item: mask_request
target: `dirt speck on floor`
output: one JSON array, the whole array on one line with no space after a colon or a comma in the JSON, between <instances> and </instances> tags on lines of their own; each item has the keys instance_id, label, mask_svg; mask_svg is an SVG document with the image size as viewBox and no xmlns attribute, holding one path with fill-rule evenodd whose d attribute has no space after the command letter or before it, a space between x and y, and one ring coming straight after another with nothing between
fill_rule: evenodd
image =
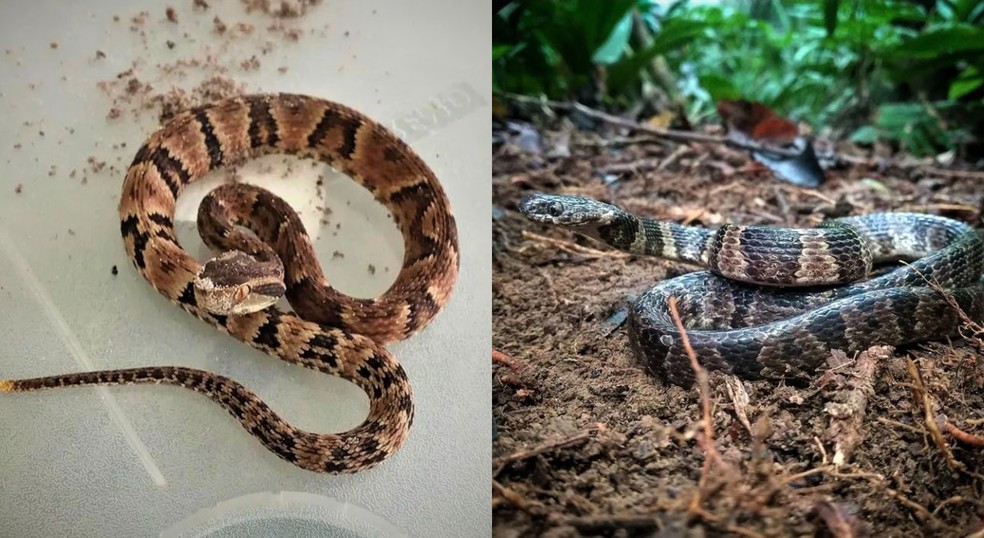
<instances>
[{"instance_id":1,"label":"dirt speck on floor","mask_svg":"<svg viewBox=\"0 0 984 538\"><path fill-rule=\"evenodd\" d=\"M280 43L298 41L304 35L298 21L322 1L318 0L298 0L275 2L263 0L241 0L242 16L258 11L267 16L270 22L258 28L266 32L258 41L250 39L257 31L257 26L245 20L225 20L216 15L205 15L210 6L207 1L196 0L188 10L172 6L165 7L165 20L175 24L187 14L190 22L182 25L188 28L201 27L193 17L209 26L213 37L209 40L195 40L186 32L182 38L172 38L159 41L150 38L158 30L149 25L150 12L142 11L132 16L130 30L138 33L141 41L139 46L144 52L159 47L161 42L176 55L167 61L151 64L136 54L127 68L111 79L100 81L99 88L111 101L107 115L108 119L120 119L129 116L136 118L146 113L156 113L162 123L182 110L218 99L242 94L248 91L246 84L236 80L232 74L237 66L241 71L254 72L263 68L259 57L275 50ZM97 50L96 59L106 58L105 53Z\"/></svg>"},{"instance_id":2,"label":"dirt speck on floor","mask_svg":"<svg viewBox=\"0 0 984 538\"><path fill-rule=\"evenodd\" d=\"M984 364L980 339L946 339L898 348L874 348L857 357L831 356L831 367L807 384L739 380L712 372L707 395L713 441L704 438L701 391L671 386L649 374L631 352L624 324L625 309L638 294L661 280L699 269L659 259L615 254L611 249L564 230L532 223L516 211L516 204L527 192L555 192L594 197L648 217L712 226L726 222L811 227L826 217L880 211L917 211L945 215L980 227L984 189L979 178L935 172L931 163L863 164L828 170L826 184L811 191L778 182L743 153L720 146L633 142L612 131L602 136L553 123L534 130L539 144L526 144L513 132L502 135L493 150L493 399L496 436L493 451L493 536L968 536L984 527L984 447L961 441L945 430L950 426L979 439L984 432Z\"/></svg>"}]
</instances>

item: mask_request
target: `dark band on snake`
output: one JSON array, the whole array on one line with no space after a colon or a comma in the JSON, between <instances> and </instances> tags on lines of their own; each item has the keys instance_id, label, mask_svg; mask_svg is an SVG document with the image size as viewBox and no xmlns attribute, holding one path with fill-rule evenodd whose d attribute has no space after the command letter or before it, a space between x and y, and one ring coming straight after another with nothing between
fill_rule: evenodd
<instances>
[{"instance_id":1,"label":"dark band on snake","mask_svg":"<svg viewBox=\"0 0 984 538\"><path fill-rule=\"evenodd\" d=\"M316 472L345 473L370 469L396 452L406 439L414 414L411 387L402 366L382 345L411 336L427 325L449 300L459 267L457 230L448 199L433 172L413 150L384 127L350 108L317 98L285 93L229 98L179 114L147 139L128 170L119 206L122 237L134 266L159 292L191 314L246 343L286 361L352 381L369 395L369 416L360 426L339 434L318 434L300 430L285 422L252 392L231 379L201 370L179 367L152 367L69 374L32 379L0 381L0 393L80 385L145 383L168 384L190 388L219 403L272 452L300 467ZM376 299L349 298L330 287L318 263L314 249L296 213L282 200L263 189L241 185L223 186L209 194L199 211L199 229L206 244L220 255L203 266L178 245L173 226L175 202L185 186L213 170L272 152L315 158L358 180L389 210L405 241L403 268L390 288ZM285 313L270 305L285 294L296 313ZM239 231L237 225L247 226L254 234Z\"/></svg>"},{"instance_id":2,"label":"dark band on snake","mask_svg":"<svg viewBox=\"0 0 984 538\"><path fill-rule=\"evenodd\" d=\"M575 196L534 194L522 200L518 209L533 221L567 227L621 250L704 266L709 269L666 280L643 292L629 310L629 340L636 354L657 376L686 387L693 383L694 374L669 309L669 297L675 297L691 344L704 367L732 373L744 378L805 379L824 365L834 349L855 353L876 345L900 345L953 335L961 324L957 307L973 320L984 320L984 243L977 231L967 224L939 216L908 213L879 213L831 220L814 229L785 229L728 225L714 230L640 218L607 203ZM874 265L902 261L907 263L875 278L861 280Z\"/></svg>"}]
</instances>

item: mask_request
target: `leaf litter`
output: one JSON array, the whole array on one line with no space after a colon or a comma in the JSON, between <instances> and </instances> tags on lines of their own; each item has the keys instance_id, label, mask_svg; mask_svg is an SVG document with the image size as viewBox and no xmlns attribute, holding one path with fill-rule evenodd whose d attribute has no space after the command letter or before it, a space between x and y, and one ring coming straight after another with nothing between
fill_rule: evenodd
<instances>
[{"instance_id":1,"label":"leaf litter","mask_svg":"<svg viewBox=\"0 0 984 538\"><path fill-rule=\"evenodd\" d=\"M826 171L827 179L819 189L805 189L773 180L769 171L740 151L717 144L668 145L665 141L626 138L599 125L596 132L536 127L510 122L493 136L493 418L493 536L905 536L969 536L984 529L984 452L978 442L984 433L984 365L981 342L968 326L966 337L900 347L877 347L855 356L833 353L828 367L805 386L773 381L744 381L711 371L707 391L670 386L648 374L631 353L622 316L634 297L661 280L693 271L694 267L655 258L626 255L563 229L535 224L516 212L517 201L532 191L574 194L601 199L648 217L712 226L727 222L807 227L830 217L876 211L920 211L943 215L980 226L984 189L975 173L950 173L917 158L869 159L855 147L848 165ZM565 151L554 151L546 141L562 139ZM703 417L702 402L709 404L708 420Z\"/></svg>"}]
</instances>

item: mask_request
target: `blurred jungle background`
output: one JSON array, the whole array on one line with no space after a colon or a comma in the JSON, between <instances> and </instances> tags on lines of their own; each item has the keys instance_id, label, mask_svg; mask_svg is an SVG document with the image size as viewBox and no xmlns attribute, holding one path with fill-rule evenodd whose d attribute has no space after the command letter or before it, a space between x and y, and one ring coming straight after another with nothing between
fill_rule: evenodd
<instances>
[{"instance_id":1,"label":"blurred jungle background","mask_svg":"<svg viewBox=\"0 0 984 538\"><path fill-rule=\"evenodd\" d=\"M974 135L984 131L984 0L861 1L857 0L749 0L725 2L630 0L521 0L495 3L492 58L494 90L559 100L576 99L586 104L633 112L677 126L712 120L717 100L742 98L763 103L782 115L810 125L815 130L864 144L882 141L918 156L955 150L961 156L980 157L983 149Z\"/></svg>"},{"instance_id":2,"label":"blurred jungle background","mask_svg":"<svg viewBox=\"0 0 984 538\"><path fill-rule=\"evenodd\" d=\"M714 228L725 223L811 228L830 218L879 212L911 211L945 216L984 230L984 0L770 0L722 2L631 0L520 0L493 3L493 285L493 534L495 538L593 536L701 537L716 536L984 536L984 323L966 318L958 336L891 348L883 345L855 355L836 352L808 379L746 380L711 370L708 385L684 390L650 373L628 344L627 311L641 293L660 282L700 268L661 259L616 251L564 228L531 222L516 209L524 196L536 192L579 195L614 204L638 216Z\"/></svg>"}]
</instances>

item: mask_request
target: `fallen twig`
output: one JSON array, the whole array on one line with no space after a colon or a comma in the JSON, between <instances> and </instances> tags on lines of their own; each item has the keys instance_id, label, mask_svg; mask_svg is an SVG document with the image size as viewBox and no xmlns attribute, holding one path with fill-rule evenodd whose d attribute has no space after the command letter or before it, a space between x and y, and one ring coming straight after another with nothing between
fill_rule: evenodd
<instances>
[{"instance_id":1,"label":"fallen twig","mask_svg":"<svg viewBox=\"0 0 984 538\"><path fill-rule=\"evenodd\" d=\"M514 359L497 350L493 349L492 352L492 361L497 362L506 366L518 373L522 371L522 366Z\"/></svg>"},{"instance_id":2,"label":"fallen twig","mask_svg":"<svg viewBox=\"0 0 984 538\"><path fill-rule=\"evenodd\" d=\"M598 171L607 174L616 174L628 172L633 174L637 174L645 170L660 169L662 164L667 159L652 158L625 163L616 163L606 166Z\"/></svg>"},{"instance_id":3,"label":"fallen twig","mask_svg":"<svg viewBox=\"0 0 984 538\"><path fill-rule=\"evenodd\" d=\"M923 506L907 497L898 491L885 485L885 478L879 474L862 472L850 473L842 473L828 469L827 474L832 477L839 478L860 478L867 481L872 484L878 486L890 496L916 512L921 519L930 519L941 526L945 526L941 521L937 519L933 513Z\"/></svg>"},{"instance_id":4,"label":"fallen twig","mask_svg":"<svg viewBox=\"0 0 984 538\"><path fill-rule=\"evenodd\" d=\"M978 208L968 204L952 203L933 203L929 204L904 205L896 209L901 212L916 212L943 211L957 211L975 214L980 210Z\"/></svg>"},{"instance_id":5,"label":"fallen twig","mask_svg":"<svg viewBox=\"0 0 984 538\"><path fill-rule=\"evenodd\" d=\"M979 447L984 447L984 437L972 434L964 431L954 425L943 417L942 424L942 430L951 435L955 439L966 444Z\"/></svg>"},{"instance_id":6,"label":"fallen twig","mask_svg":"<svg viewBox=\"0 0 984 538\"><path fill-rule=\"evenodd\" d=\"M933 167L920 167L919 170L926 173L947 177L967 178L974 179L980 179L984 180L984 172L980 171L960 170L956 170Z\"/></svg>"},{"instance_id":7,"label":"fallen twig","mask_svg":"<svg viewBox=\"0 0 984 538\"><path fill-rule=\"evenodd\" d=\"M725 378L725 386L733 405L735 413L739 421L745 428L750 436L754 437L754 433L750 422L747 415L747 410L750 400L749 396L744 386L739 378L733 375L730 375Z\"/></svg>"},{"instance_id":8,"label":"fallen twig","mask_svg":"<svg viewBox=\"0 0 984 538\"><path fill-rule=\"evenodd\" d=\"M593 532L608 531L620 529L648 530L661 528L661 524L655 514L620 514L596 516L571 517L558 514L553 514L550 519L553 524L571 526L583 531Z\"/></svg>"},{"instance_id":9,"label":"fallen twig","mask_svg":"<svg viewBox=\"0 0 984 538\"><path fill-rule=\"evenodd\" d=\"M572 437L545 443L532 449L522 450L509 455L501 457L493 461L493 466L495 469L492 476L497 476L506 466L512 463L535 457L542 454L555 450L572 446L587 440L596 432L601 429L601 425L588 429Z\"/></svg>"},{"instance_id":10,"label":"fallen twig","mask_svg":"<svg viewBox=\"0 0 984 538\"><path fill-rule=\"evenodd\" d=\"M675 150L655 168L657 171L661 171L665 169L672 164L691 151L691 148L684 146L680 146Z\"/></svg>"},{"instance_id":11,"label":"fallen twig","mask_svg":"<svg viewBox=\"0 0 984 538\"><path fill-rule=\"evenodd\" d=\"M975 505L980 508L984 508L984 500L956 495L948 498L943 501L933 510L932 514L936 515L944 508L950 505L960 503L966 503Z\"/></svg>"},{"instance_id":12,"label":"fallen twig","mask_svg":"<svg viewBox=\"0 0 984 538\"><path fill-rule=\"evenodd\" d=\"M900 429L908 431L915 434L921 435L923 432L923 430L907 424L897 421L883 417L878 417L876 420L881 423L889 425L896 429Z\"/></svg>"},{"instance_id":13,"label":"fallen twig","mask_svg":"<svg viewBox=\"0 0 984 538\"><path fill-rule=\"evenodd\" d=\"M534 508L540 507L539 504L528 500L520 494L511 489L504 486L494 479L492 483L493 492L495 495L492 500L492 508L497 508L505 502L524 510L529 511Z\"/></svg>"},{"instance_id":14,"label":"fallen twig","mask_svg":"<svg viewBox=\"0 0 984 538\"><path fill-rule=\"evenodd\" d=\"M861 536L870 536L870 530L866 524L850 513L841 505L825 499L819 501L814 505L813 510L827 526L827 530L836 538L853 538Z\"/></svg>"},{"instance_id":15,"label":"fallen twig","mask_svg":"<svg viewBox=\"0 0 984 538\"><path fill-rule=\"evenodd\" d=\"M719 460L719 456L714 443L714 432L711 414L709 378L707 372L699 363L695 352L692 347L676 306L676 297L670 296L668 306L675 325L680 334L682 343L696 377L698 384L702 407L702 414L703 436L700 443L705 454L705 458L698 484L697 491L691 502L688 510L691 515L698 515L703 511L700 506L702 492L706 484L711 464Z\"/></svg>"},{"instance_id":16,"label":"fallen twig","mask_svg":"<svg viewBox=\"0 0 984 538\"><path fill-rule=\"evenodd\" d=\"M665 144L665 140L651 136L636 136L632 137L614 137L606 140L596 141L572 141L571 146L594 147L606 147L648 143Z\"/></svg>"},{"instance_id":17,"label":"fallen twig","mask_svg":"<svg viewBox=\"0 0 984 538\"><path fill-rule=\"evenodd\" d=\"M950 467L954 469L964 469L963 463L955 459L946 440L943 436L935 417L932 401L923 381L921 374L912 358L907 358L906 361L908 373L913 380L913 395L919 405L923 410L923 417L925 426Z\"/></svg>"},{"instance_id":18,"label":"fallen twig","mask_svg":"<svg viewBox=\"0 0 984 538\"><path fill-rule=\"evenodd\" d=\"M826 410L831 419L827 431L827 436L835 441L832 463L841 465L848 461L856 448L864 438L863 425L869 397L874 394L874 380L879 369L891 356L893 348L888 346L876 346L862 352L847 373L845 391L838 393L838 402L829 402L826 406Z\"/></svg>"},{"instance_id":19,"label":"fallen twig","mask_svg":"<svg viewBox=\"0 0 984 538\"><path fill-rule=\"evenodd\" d=\"M951 293L940 285L938 281L935 277L928 277L908 263L902 262L906 265L913 269L927 284L931 288L942 296L956 313L965 326L969 328L974 333L973 337L977 342L979 346L984 347L984 341L981 337L984 333L984 326L971 318L962 308Z\"/></svg>"},{"instance_id":20,"label":"fallen twig","mask_svg":"<svg viewBox=\"0 0 984 538\"><path fill-rule=\"evenodd\" d=\"M723 144L746 150L773 154L777 156L793 158L800 156L800 151L736 141L723 136L657 128L608 114L591 108L576 102L569 103L549 100L505 92L496 92L503 97L518 102L533 104L560 110L575 110L585 115L605 122L666 139L681 142L699 142Z\"/></svg>"},{"instance_id":21,"label":"fallen twig","mask_svg":"<svg viewBox=\"0 0 984 538\"><path fill-rule=\"evenodd\" d=\"M603 251L579 245L570 241L543 236L524 230L521 233L522 237L557 247L569 253L596 258L602 257L619 258L628 258L630 254L613 250L611 251Z\"/></svg>"}]
</instances>

